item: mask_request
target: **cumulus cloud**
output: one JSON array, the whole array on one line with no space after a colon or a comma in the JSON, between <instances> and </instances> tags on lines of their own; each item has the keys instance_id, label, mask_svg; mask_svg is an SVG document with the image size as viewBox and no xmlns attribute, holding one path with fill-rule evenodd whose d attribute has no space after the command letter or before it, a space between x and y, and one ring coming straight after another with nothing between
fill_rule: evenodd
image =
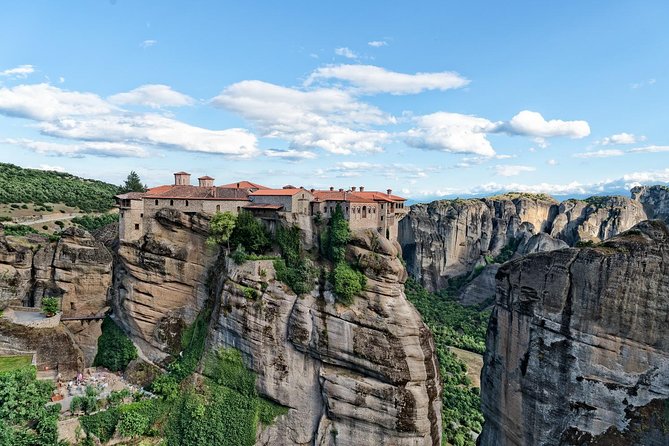
<instances>
[{"instance_id":1,"label":"cumulus cloud","mask_svg":"<svg viewBox=\"0 0 669 446\"><path fill-rule=\"evenodd\" d=\"M591 158L605 158L612 157L621 156L625 154L622 150L612 149L607 150L600 150L588 152L574 154L573 156L577 158L582 158L586 159Z\"/></svg>"},{"instance_id":2,"label":"cumulus cloud","mask_svg":"<svg viewBox=\"0 0 669 446\"><path fill-rule=\"evenodd\" d=\"M355 59L358 58L358 55L350 49L346 47L335 48L335 54L343 57L351 59Z\"/></svg>"},{"instance_id":3,"label":"cumulus cloud","mask_svg":"<svg viewBox=\"0 0 669 446\"><path fill-rule=\"evenodd\" d=\"M108 98L110 102L121 105L139 105L152 108L171 107L176 107L192 105L196 100L182 93L173 90L170 86L159 84L147 84L134 89L130 91L113 95Z\"/></svg>"},{"instance_id":4,"label":"cumulus cloud","mask_svg":"<svg viewBox=\"0 0 669 446\"><path fill-rule=\"evenodd\" d=\"M417 148L455 153L469 153L489 157L495 156L495 152L490 142L487 138L487 133L493 131L498 125L486 119L473 116L454 113L438 112L415 118L416 126L405 133L404 141L411 146Z\"/></svg>"},{"instance_id":5,"label":"cumulus cloud","mask_svg":"<svg viewBox=\"0 0 669 446\"><path fill-rule=\"evenodd\" d=\"M389 44L385 41L377 40L376 41L372 41L368 42L368 45L372 47L381 47L386 46Z\"/></svg>"},{"instance_id":6,"label":"cumulus cloud","mask_svg":"<svg viewBox=\"0 0 669 446\"><path fill-rule=\"evenodd\" d=\"M630 152L635 153L654 153L669 152L669 146L668 146L649 145L651 146L639 147L631 149L630 148Z\"/></svg>"},{"instance_id":7,"label":"cumulus cloud","mask_svg":"<svg viewBox=\"0 0 669 446\"><path fill-rule=\"evenodd\" d=\"M413 94L428 90L444 90L460 88L465 86L471 82L457 73L448 71L440 72L407 74L387 70L381 67L370 65L333 65L316 69L306 81L306 85L310 85L319 80L334 79L349 83L360 92L369 94L384 93L389 93L397 95L406 94Z\"/></svg>"},{"instance_id":8,"label":"cumulus cloud","mask_svg":"<svg viewBox=\"0 0 669 446\"><path fill-rule=\"evenodd\" d=\"M62 90L47 84L18 85L12 88L0 88L0 113L8 116L25 118L37 121L36 126L44 135L86 143L53 145L49 146L42 143L25 145L31 149L71 156L85 154L111 156L114 152L118 156L144 156L141 147L149 147L221 154L233 157L248 157L258 154L257 138L245 129L212 130L193 126L159 114L130 113L123 110L94 94Z\"/></svg>"},{"instance_id":9,"label":"cumulus cloud","mask_svg":"<svg viewBox=\"0 0 669 446\"><path fill-rule=\"evenodd\" d=\"M370 130L370 126L396 123L395 119L375 107L357 100L348 92L336 89L326 88L304 91L259 81L242 81L228 87L219 95L212 100L213 104L237 113L254 124L266 137L286 139L293 150L305 150L320 148L332 153L345 154L356 152L375 152L382 151L382 144L390 137L386 131Z\"/></svg>"},{"instance_id":10,"label":"cumulus cloud","mask_svg":"<svg viewBox=\"0 0 669 446\"><path fill-rule=\"evenodd\" d=\"M145 40L139 44L143 48L148 48L156 45L158 42L157 40L150 39L146 40Z\"/></svg>"},{"instance_id":11,"label":"cumulus cloud","mask_svg":"<svg viewBox=\"0 0 669 446\"><path fill-rule=\"evenodd\" d=\"M296 161L308 159L312 159L316 158L316 154L312 152L308 151L301 151L289 149L289 150L268 149L263 152L267 157L274 158L278 158L290 161Z\"/></svg>"},{"instance_id":12,"label":"cumulus cloud","mask_svg":"<svg viewBox=\"0 0 669 446\"><path fill-rule=\"evenodd\" d=\"M19 78L26 78L30 74L32 74L35 70L33 65L25 64L27 65L20 65L16 67L0 71L0 76L4 77Z\"/></svg>"},{"instance_id":13,"label":"cumulus cloud","mask_svg":"<svg viewBox=\"0 0 669 446\"><path fill-rule=\"evenodd\" d=\"M66 172L66 168L59 166L54 166L45 164L41 164L38 166L34 168L36 169L46 171L51 171L63 173Z\"/></svg>"},{"instance_id":14,"label":"cumulus cloud","mask_svg":"<svg viewBox=\"0 0 669 446\"><path fill-rule=\"evenodd\" d=\"M84 155L90 155L120 157L145 157L149 154L143 147L131 144L106 142L102 141L71 143L60 143L27 139L7 139L2 142L28 149L40 154L65 156L74 157L80 157ZM44 169L47 170L55 170L53 169Z\"/></svg>"},{"instance_id":15,"label":"cumulus cloud","mask_svg":"<svg viewBox=\"0 0 669 446\"><path fill-rule=\"evenodd\" d=\"M602 145L620 145L633 144L647 140L645 136L636 136L633 134L622 132L624 133L615 134L605 138L595 143Z\"/></svg>"},{"instance_id":16,"label":"cumulus cloud","mask_svg":"<svg viewBox=\"0 0 669 446\"><path fill-rule=\"evenodd\" d=\"M553 159L550 159L546 161L547 164L551 166L555 166L559 164L558 163L557 160Z\"/></svg>"},{"instance_id":17,"label":"cumulus cloud","mask_svg":"<svg viewBox=\"0 0 669 446\"><path fill-rule=\"evenodd\" d=\"M83 93L64 90L45 83L40 84L20 85L10 88L0 88L0 113L9 116L31 119L39 121L46 121L71 116L91 116L112 113L116 108L93 93Z\"/></svg>"},{"instance_id":18,"label":"cumulus cloud","mask_svg":"<svg viewBox=\"0 0 669 446\"><path fill-rule=\"evenodd\" d=\"M511 120L500 127L499 130L512 134L529 136L545 138L562 136L571 138L578 139L588 136L590 132L589 124L585 121L580 120L574 121L565 121L556 119L547 121L540 113L528 110L524 110L515 115Z\"/></svg>"},{"instance_id":19,"label":"cumulus cloud","mask_svg":"<svg viewBox=\"0 0 669 446\"><path fill-rule=\"evenodd\" d=\"M63 119L40 123L39 128L43 134L54 137L88 141L126 142L163 148L226 155L234 157L246 158L258 154L257 138L245 129L235 128L220 130L212 130L190 125L162 115L154 114L122 115L115 114L84 119Z\"/></svg>"},{"instance_id":20,"label":"cumulus cloud","mask_svg":"<svg viewBox=\"0 0 669 446\"><path fill-rule=\"evenodd\" d=\"M521 165L498 165L494 167L497 175L507 177L513 176L517 176L525 172L531 172L536 170L534 167Z\"/></svg>"}]
</instances>

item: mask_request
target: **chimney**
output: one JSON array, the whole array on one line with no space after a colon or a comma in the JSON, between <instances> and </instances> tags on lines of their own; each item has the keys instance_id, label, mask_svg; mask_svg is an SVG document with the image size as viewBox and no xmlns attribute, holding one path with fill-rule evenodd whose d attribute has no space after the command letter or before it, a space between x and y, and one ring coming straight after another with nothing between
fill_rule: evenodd
<instances>
[{"instance_id":1,"label":"chimney","mask_svg":"<svg viewBox=\"0 0 669 446\"><path fill-rule=\"evenodd\" d=\"M311 188L313 189L310 189L310 192L313 193L315 192L315 189Z\"/></svg>"},{"instance_id":2,"label":"chimney","mask_svg":"<svg viewBox=\"0 0 669 446\"><path fill-rule=\"evenodd\" d=\"M182 185L190 185L190 174L186 172L181 171L181 172L174 173L175 182L173 183L177 186Z\"/></svg>"},{"instance_id":3,"label":"chimney","mask_svg":"<svg viewBox=\"0 0 669 446\"><path fill-rule=\"evenodd\" d=\"M392 193L392 189L387 189L387 195L391 195Z\"/></svg>"},{"instance_id":4,"label":"chimney","mask_svg":"<svg viewBox=\"0 0 669 446\"><path fill-rule=\"evenodd\" d=\"M199 183L199 187L209 188L214 186L214 178L208 176L205 176L198 178Z\"/></svg>"},{"instance_id":5,"label":"chimney","mask_svg":"<svg viewBox=\"0 0 669 446\"><path fill-rule=\"evenodd\" d=\"M354 186L352 186L351 189L352 192L355 192L356 191L356 187Z\"/></svg>"},{"instance_id":6,"label":"chimney","mask_svg":"<svg viewBox=\"0 0 669 446\"><path fill-rule=\"evenodd\" d=\"M334 187L332 186L330 186L329 190L332 191L334 191Z\"/></svg>"},{"instance_id":7,"label":"chimney","mask_svg":"<svg viewBox=\"0 0 669 446\"><path fill-rule=\"evenodd\" d=\"M364 188L365 190L364 186L360 186L359 188L360 192L364 192Z\"/></svg>"},{"instance_id":8,"label":"chimney","mask_svg":"<svg viewBox=\"0 0 669 446\"><path fill-rule=\"evenodd\" d=\"M341 189L340 187L339 192L343 192L344 191L342 187Z\"/></svg>"}]
</instances>

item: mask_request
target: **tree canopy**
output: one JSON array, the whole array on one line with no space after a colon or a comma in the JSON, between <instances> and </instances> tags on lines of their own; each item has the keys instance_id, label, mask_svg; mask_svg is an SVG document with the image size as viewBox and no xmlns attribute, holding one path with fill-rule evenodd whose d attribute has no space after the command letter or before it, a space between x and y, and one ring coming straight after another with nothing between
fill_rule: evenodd
<instances>
[{"instance_id":1,"label":"tree canopy","mask_svg":"<svg viewBox=\"0 0 669 446\"><path fill-rule=\"evenodd\" d=\"M227 210L225 213L217 212L212 218L209 226L210 234L206 242L211 245L215 245L228 244L229 248L229 242L237 221L237 216Z\"/></svg>"},{"instance_id":2,"label":"tree canopy","mask_svg":"<svg viewBox=\"0 0 669 446\"><path fill-rule=\"evenodd\" d=\"M120 193L135 192L145 192L147 188L142 183L140 177L134 170L129 173L124 183L120 188Z\"/></svg>"}]
</instances>

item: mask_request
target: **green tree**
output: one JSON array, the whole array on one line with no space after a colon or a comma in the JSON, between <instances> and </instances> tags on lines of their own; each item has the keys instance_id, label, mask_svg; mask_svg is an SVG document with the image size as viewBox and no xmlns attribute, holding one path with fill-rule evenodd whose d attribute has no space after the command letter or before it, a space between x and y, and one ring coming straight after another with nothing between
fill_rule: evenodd
<instances>
[{"instance_id":1,"label":"green tree","mask_svg":"<svg viewBox=\"0 0 669 446\"><path fill-rule=\"evenodd\" d=\"M50 317L54 315L58 312L59 308L59 302L57 298L53 297L46 297L42 299L42 309L45 314Z\"/></svg>"},{"instance_id":2,"label":"green tree","mask_svg":"<svg viewBox=\"0 0 669 446\"><path fill-rule=\"evenodd\" d=\"M345 254L346 246L350 239L351 235L348 223L345 218L344 213L338 203L328 223L328 227L323 237L322 246L325 256L331 260L336 264L344 260Z\"/></svg>"},{"instance_id":3,"label":"green tree","mask_svg":"<svg viewBox=\"0 0 669 446\"><path fill-rule=\"evenodd\" d=\"M230 241L233 247L243 246L247 252L258 254L264 253L271 245L270 238L265 228L260 221L253 216L250 212L242 210L237 217L236 224L231 234Z\"/></svg>"},{"instance_id":4,"label":"green tree","mask_svg":"<svg viewBox=\"0 0 669 446\"><path fill-rule=\"evenodd\" d=\"M138 357L137 350L135 346L125 333L120 329L110 317L106 317L103 322L102 327L102 333L98 340L98 352L92 365L105 367L112 371L124 370L130 361Z\"/></svg>"},{"instance_id":5,"label":"green tree","mask_svg":"<svg viewBox=\"0 0 669 446\"><path fill-rule=\"evenodd\" d=\"M120 188L120 193L135 192L146 192L146 186L142 184L141 180L138 174L134 170L129 173L124 183Z\"/></svg>"},{"instance_id":6,"label":"green tree","mask_svg":"<svg viewBox=\"0 0 669 446\"><path fill-rule=\"evenodd\" d=\"M207 243L212 246L219 245L226 243L229 251L230 247L230 238L236 225L237 218L232 212L227 211L222 213L218 211L211 219L209 227L210 231L210 235L207 240Z\"/></svg>"}]
</instances>

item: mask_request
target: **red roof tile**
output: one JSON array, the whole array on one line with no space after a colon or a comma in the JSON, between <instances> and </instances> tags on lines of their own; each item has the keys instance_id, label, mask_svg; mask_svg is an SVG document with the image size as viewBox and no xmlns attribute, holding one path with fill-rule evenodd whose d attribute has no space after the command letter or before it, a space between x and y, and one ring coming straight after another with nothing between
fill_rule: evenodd
<instances>
[{"instance_id":1,"label":"red roof tile","mask_svg":"<svg viewBox=\"0 0 669 446\"><path fill-rule=\"evenodd\" d=\"M265 189L263 190L259 190L254 192L249 195L251 196L292 196L300 192L304 192L304 189Z\"/></svg>"},{"instance_id":2,"label":"red roof tile","mask_svg":"<svg viewBox=\"0 0 669 446\"><path fill-rule=\"evenodd\" d=\"M237 182L224 185L218 187L222 188L237 189L270 189L267 187L259 184L246 181L241 181Z\"/></svg>"},{"instance_id":3,"label":"red roof tile","mask_svg":"<svg viewBox=\"0 0 669 446\"><path fill-rule=\"evenodd\" d=\"M171 186L159 186L148 190L144 197L151 199L155 198L186 199L219 200L248 201L249 189L235 189L219 187L201 187L189 185L173 185Z\"/></svg>"}]
</instances>

